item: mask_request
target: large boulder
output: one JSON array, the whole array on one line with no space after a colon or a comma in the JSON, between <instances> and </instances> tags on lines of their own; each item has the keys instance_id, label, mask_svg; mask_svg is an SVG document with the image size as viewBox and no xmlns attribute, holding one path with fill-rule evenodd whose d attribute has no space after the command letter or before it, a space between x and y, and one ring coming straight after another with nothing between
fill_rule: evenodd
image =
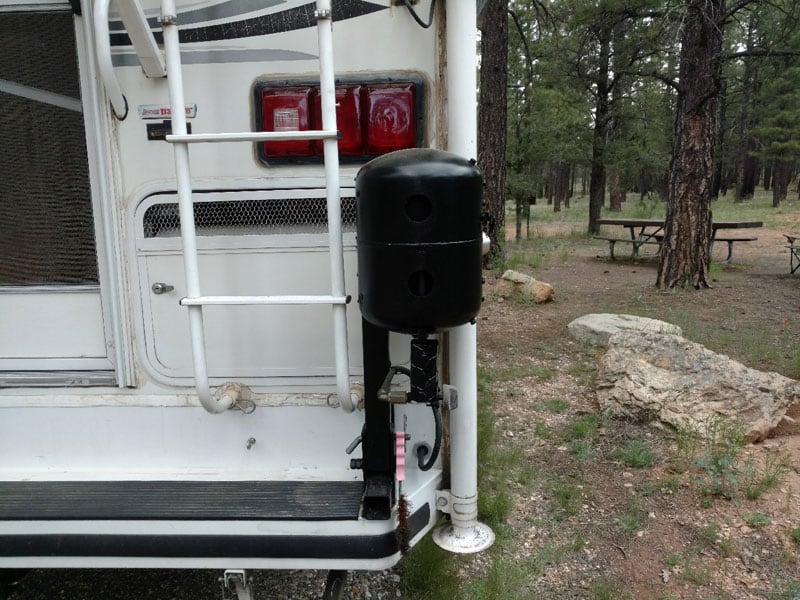
<instances>
[{"instance_id":1,"label":"large boulder","mask_svg":"<svg viewBox=\"0 0 800 600\"><path fill-rule=\"evenodd\" d=\"M776 373L768 373L749 368L736 361L677 335L640 331L622 331L614 334L609 338L607 351L600 360L597 382L597 396L601 409L607 413L643 420L657 419L677 427L688 428L702 434L711 417L724 416L739 420L743 424L747 441L762 440L781 422L788 408L800 401L800 383Z\"/></svg>"},{"instance_id":2,"label":"large boulder","mask_svg":"<svg viewBox=\"0 0 800 600\"><path fill-rule=\"evenodd\" d=\"M582 316L568 324L568 331L575 338L589 341L607 347L610 336L620 331L634 331L682 335L682 331L679 326L666 322L645 317L623 314L596 313Z\"/></svg>"},{"instance_id":3,"label":"large boulder","mask_svg":"<svg viewBox=\"0 0 800 600\"><path fill-rule=\"evenodd\" d=\"M553 287L549 284L539 281L528 275L512 270L508 270L502 275L502 279L497 286L497 290L500 295L504 297L508 297L514 294L518 294L537 303L544 303L554 300L555 295Z\"/></svg>"}]
</instances>

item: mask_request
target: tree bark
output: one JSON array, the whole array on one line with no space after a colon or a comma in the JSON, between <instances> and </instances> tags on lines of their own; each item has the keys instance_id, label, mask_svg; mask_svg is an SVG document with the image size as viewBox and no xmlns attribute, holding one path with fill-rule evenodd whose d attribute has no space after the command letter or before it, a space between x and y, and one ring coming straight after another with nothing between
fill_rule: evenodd
<instances>
[{"instance_id":1,"label":"tree bark","mask_svg":"<svg viewBox=\"0 0 800 600\"><path fill-rule=\"evenodd\" d=\"M661 288L690 285L698 289L710 287L708 274L709 244L711 237L711 182L713 175L718 92L720 88L722 55L724 0L687 0L681 44L679 76L680 86L674 131L673 151L669 175L669 191L666 222L656 285Z\"/></svg>"},{"instance_id":2,"label":"tree bark","mask_svg":"<svg viewBox=\"0 0 800 600\"><path fill-rule=\"evenodd\" d=\"M775 160L772 175L772 206L776 208L779 207L781 202L786 199L787 195L793 167L792 161L780 160Z\"/></svg>"},{"instance_id":3,"label":"tree bark","mask_svg":"<svg viewBox=\"0 0 800 600\"><path fill-rule=\"evenodd\" d=\"M606 175L605 162L605 154L607 142L610 113L610 89L609 78L611 43L611 30L607 27L601 27L599 34L600 52L598 63L598 71L596 81L595 117L590 174L589 197L589 225L588 229L590 234L599 234L599 226L597 222L601 215L601 210L605 202Z\"/></svg>"},{"instance_id":4,"label":"tree bark","mask_svg":"<svg viewBox=\"0 0 800 600\"><path fill-rule=\"evenodd\" d=\"M712 182L711 196L714 200L719 197L720 191L723 186L723 172L725 160L725 143L727 103L727 84L723 81L719 96L719 107L716 137L716 155L713 179Z\"/></svg>"},{"instance_id":5,"label":"tree bark","mask_svg":"<svg viewBox=\"0 0 800 600\"><path fill-rule=\"evenodd\" d=\"M626 195L621 183L621 179L618 172L614 172L611 176L611 182L609 186L609 210L611 211L618 212L622 210L622 204L625 200Z\"/></svg>"},{"instance_id":6,"label":"tree bark","mask_svg":"<svg viewBox=\"0 0 800 600\"><path fill-rule=\"evenodd\" d=\"M751 133L752 105L754 94L755 74L752 56L745 56L744 65L741 102L738 127L738 147L735 170L736 174L736 181L734 197L734 202L738 203L753 196L755 188L755 180L754 176L755 160L750 154L753 144ZM746 44L747 50L752 50L753 46L754 26L752 15L748 25Z\"/></svg>"},{"instance_id":7,"label":"tree bark","mask_svg":"<svg viewBox=\"0 0 800 600\"><path fill-rule=\"evenodd\" d=\"M479 104L479 124L478 165L485 177L484 203L491 243L490 251L485 258L485 265L490 265L503 260L505 236L505 201L506 157L505 153L507 106L508 4L508 0L489 0L484 11L482 26Z\"/></svg>"}]
</instances>

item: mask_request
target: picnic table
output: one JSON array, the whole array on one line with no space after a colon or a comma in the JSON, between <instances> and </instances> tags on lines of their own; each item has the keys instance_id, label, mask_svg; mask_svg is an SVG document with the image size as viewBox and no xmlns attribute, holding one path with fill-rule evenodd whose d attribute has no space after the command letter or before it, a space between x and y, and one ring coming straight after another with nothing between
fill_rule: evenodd
<instances>
[{"instance_id":1,"label":"picnic table","mask_svg":"<svg viewBox=\"0 0 800 600\"><path fill-rule=\"evenodd\" d=\"M666 219L642 218L602 218L597 221L598 225L620 226L629 230L629 237L593 236L597 239L601 239L609 242L610 257L615 260L614 247L616 243L630 243L632 247L632 257L638 256L640 248L645 245L657 245L656 253L660 251ZM726 235L718 235L721 230L756 228L763 227L762 221L711 221L712 234L709 246L709 257L716 241L725 241L728 245L728 253L724 262L728 263L732 261L734 243L756 241L756 237L733 237Z\"/></svg>"}]
</instances>

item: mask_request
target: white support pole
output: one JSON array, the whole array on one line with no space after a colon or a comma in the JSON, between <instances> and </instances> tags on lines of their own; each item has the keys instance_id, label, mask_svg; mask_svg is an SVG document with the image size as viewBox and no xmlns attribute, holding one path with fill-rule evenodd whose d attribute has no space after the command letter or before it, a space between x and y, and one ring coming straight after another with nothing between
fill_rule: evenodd
<instances>
[{"instance_id":1,"label":"white support pole","mask_svg":"<svg viewBox=\"0 0 800 600\"><path fill-rule=\"evenodd\" d=\"M443 548L452 552L467 553L482 551L492 545L495 536L489 527L477 521L477 334L475 325L468 324L449 331L449 360L451 383L458 391L458 407L450 413L450 454L451 458L449 510L451 521L434 532L434 541ZM446 26L447 60L448 150L468 158L477 158L477 111L476 102L477 74L476 33L476 2L469 0L446 0L447 19Z\"/></svg>"},{"instance_id":2,"label":"white support pole","mask_svg":"<svg viewBox=\"0 0 800 600\"><path fill-rule=\"evenodd\" d=\"M338 141L328 138L323 141L324 165L325 171L331 279L331 295L339 297L345 296L345 282L341 218ZM320 71L320 87L322 122L322 130L333 131L337 130L336 117L335 83L333 55L331 0L317 0L316 7ZM349 380L349 362L346 315L346 306L342 304L333 304L334 345L337 389L337 394L341 407L347 412L352 412L356 406L351 394Z\"/></svg>"},{"instance_id":3,"label":"white support pole","mask_svg":"<svg viewBox=\"0 0 800 600\"><path fill-rule=\"evenodd\" d=\"M201 297L200 289L195 226L194 220L188 144L184 143L173 143L177 188L187 294L188 299ZM162 13L161 18L166 58L167 77L171 107L172 131L177 135L185 135L187 131L177 23L177 13L174 0L162 0ZM234 401L228 396L223 396L219 401L213 398L208 379L202 306L198 305L191 305L187 307L189 319L196 389L202 406L210 413L220 413L232 407Z\"/></svg>"}]
</instances>

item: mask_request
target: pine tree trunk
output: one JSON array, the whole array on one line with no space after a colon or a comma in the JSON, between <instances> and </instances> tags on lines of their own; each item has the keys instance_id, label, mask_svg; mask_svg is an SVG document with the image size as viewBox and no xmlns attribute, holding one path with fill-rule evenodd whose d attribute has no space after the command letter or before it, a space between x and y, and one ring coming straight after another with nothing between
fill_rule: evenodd
<instances>
[{"instance_id":1,"label":"pine tree trunk","mask_svg":"<svg viewBox=\"0 0 800 600\"><path fill-rule=\"evenodd\" d=\"M680 86L674 131L673 153L669 176L669 193L664 238L658 271L657 286L661 288L690 285L696 288L710 288L708 273L709 245L711 234L711 182L713 175L718 93L720 84L722 56L722 28L723 0L688 0L681 43L680 68Z\"/></svg>"},{"instance_id":2,"label":"pine tree trunk","mask_svg":"<svg viewBox=\"0 0 800 600\"><path fill-rule=\"evenodd\" d=\"M611 176L611 181L609 187L609 210L611 211L618 212L622 210L622 202L624 201L625 195L621 185L621 179L619 173L615 172Z\"/></svg>"},{"instance_id":3,"label":"pine tree trunk","mask_svg":"<svg viewBox=\"0 0 800 600\"><path fill-rule=\"evenodd\" d=\"M774 164L772 176L772 183L773 199L772 204L775 208L779 207L781 202L785 200L787 196L789 183L791 178L792 169L792 165L791 161L780 160L776 160Z\"/></svg>"},{"instance_id":4,"label":"pine tree trunk","mask_svg":"<svg viewBox=\"0 0 800 600\"><path fill-rule=\"evenodd\" d=\"M716 136L716 155L713 180L712 181L711 197L714 199L718 198L722 187L723 171L725 160L725 144L727 101L727 85L724 81L720 91L718 121Z\"/></svg>"},{"instance_id":5,"label":"pine tree trunk","mask_svg":"<svg viewBox=\"0 0 800 600\"><path fill-rule=\"evenodd\" d=\"M774 161L766 160L763 166L764 171L763 178L763 186L765 191L769 191L771 185L773 174Z\"/></svg>"},{"instance_id":6,"label":"pine tree trunk","mask_svg":"<svg viewBox=\"0 0 800 600\"><path fill-rule=\"evenodd\" d=\"M478 165L485 179L484 204L492 231L488 233L491 239L491 248L485 259L485 265L490 265L503 258L505 235L505 196L506 162L505 155L507 94L508 0L489 0L485 10L482 26L479 104L479 138Z\"/></svg>"},{"instance_id":7,"label":"pine tree trunk","mask_svg":"<svg viewBox=\"0 0 800 600\"><path fill-rule=\"evenodd\" d=\"M590 173L589 198L589 234L599 234L599 226L597 222L601 215L601 210L605 201L606 174L605 163L605 155L607 139L607 132L610 118L609 93L610 46L611 30L603 30L599 33L600 41L600 55L598 61L598 72L596 82L595 118Z\"/></svg>"},{"instance_id":8,"label":"pine tree trunk","mask_svg":"<svg viewBox=\"0 0 800 600\"><path fill-rule=\"evenodd\" d=\"M738 128L738 147L735 170L736 174L736 183L734 197L734 202L738 203L752 197L755 188L753 175L754 159L749 155L753 147L752 137L750 131L751 127L753 94L755 81L753 61L752 57L744 57L744 65L741 101ZM746 50L753 50L754 24L752 17L748 24L746 43Z\"/></svg>"}]
</instances>

